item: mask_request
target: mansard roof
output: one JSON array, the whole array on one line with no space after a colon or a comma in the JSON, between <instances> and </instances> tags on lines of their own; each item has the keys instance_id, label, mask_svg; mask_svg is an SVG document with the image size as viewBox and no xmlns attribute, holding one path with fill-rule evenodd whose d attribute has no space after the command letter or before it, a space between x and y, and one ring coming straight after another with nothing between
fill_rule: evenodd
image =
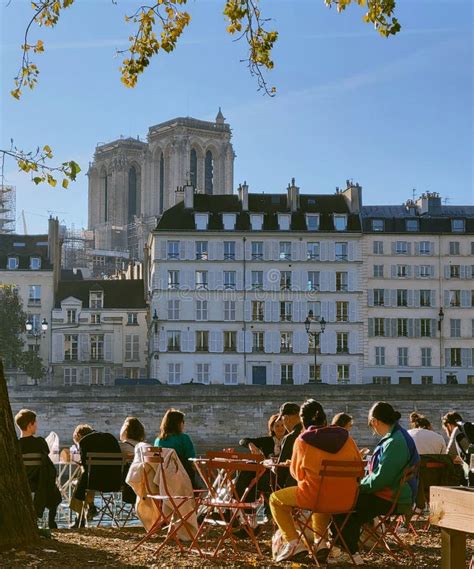
<instances>
[{"instance_id":1,"label":"mansard roof","mask_svg":"<svg viewBox=\"0 0 474 569\"><path fill-rule=\"evenodd\" d=\"M0 269L5 268L7 264L8 257L17 257L19 261L19 267L15 270L30 270L30 257L41 257L41 270L52 270L53 266L48 258L48 234L30 235L4 234L0 236Z\"/></svg>"},{"instance_id":2,"label":"mansard roof","mask_svg":"<svg viewBox=\"0 0 474 569\"><path fill-rule=\"evenodd\" d=\"M290 229L294 231L307 231L305 214L316 213L320 215L320 231L335 231L331 214L346 214L348 218L347 230L360 232L361 228L359 215L351 213L347 202L343 195L339 194L329 195L300 195L300 208L295 212L291 212L287 200L287 194L249 194L248 198L249 206L249 211L242 211L242 205L237 195L216 195L194 194L194 209L185 209L183 201L164 212L156 228L157 231L183 231L195 230L194 213L209 213L209 220L208 229L218 231L223 229L222 213L236 213L236 231L251 231L250 214L255 213L264 214L263 231L279 231L278 218L278 213L291 213L291 222Z\"/></svg>"},{"instance_id":3,"label":"mansard roof","mask_svg":"<svg viewBox=\"0 0 474 569\"><path fill-rule=\"evenodd\" d=\"M145 309L147 305L145 301L144 286L144 280L76 280L74 281L60 281L57 292L55 296L55 307L60 308L63 300L69 297L73 297L82 301L82 305L85 309L89 308L89 291L104 290L104 309Z\"/></svg>"},{"instance_id":4,"label":"mansard roof","mask_svg":"<svg viewBox=\"0 0 474 569\"><path fill-rule=\"evenodd\" d=\"M433 212L429 212L421 213L419 208L414 205L381 205L377 206L363 206L361 211L363 232L371 233L380 231L374 231L372 224L372 220L383 220L384 224L383 232L388 233L408 233L412 234L421 233L428 234L452 233L455 235L474 234L474 206L449 206L441 205ZM452 222L453 219L461 219L465 221L465 227L464 231L453 231ZM419 226L418 231L406 231L406 220L414 220L418 220Z\"/></svg>"}]
</instances>

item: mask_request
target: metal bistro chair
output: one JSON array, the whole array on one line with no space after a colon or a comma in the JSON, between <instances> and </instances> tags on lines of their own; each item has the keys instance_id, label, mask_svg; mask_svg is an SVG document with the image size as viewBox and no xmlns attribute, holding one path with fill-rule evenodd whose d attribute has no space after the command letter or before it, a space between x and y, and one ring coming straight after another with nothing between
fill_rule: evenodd
<instances>
[{"instance_id":1,"label":"metal bistro chair","mask_svg":"<svg viewBox=\"0 0 474 569\"><path fill-rule=\"evenodd\" d=\"M87 491L93 491L99 494L102 503L98 510L99 519L97 524L97 528L101 524L103 519L108 517L110 521L120 528L115 505L115 493L121 492L122 488L122 474L124 466L124 458L122 453L94 452L88 452L86 457ZM80 523L85 516L85 510L83 507L80 517Z\"/></svg>"},{"instance_id":2,"label":"metal bistro chair","mask_svg":"<svg viewBox=\"0 0 474 569\"><path fill-rule=\"evenodd\" d=\"M349 555L353 561L352 556L342 536L342 532L357 502L359 491L359 481L364 475L364 463L360 461L323 460L319 471L320 483L314 506L311 511L300 509L294 519L299 530L298 540L306 542L309 553L318 567L320 563L317 557L318 544L329 541L329 547L326 554L329 554L336 540ZM312 525L312 517L313 513L329 515L329 521L323 534L317 535ZM338 522L333 516L346 515ZM330 540L330 530L333 534ZM308 536L315 537L310 540Z\"/></svg>"},{"instance_id":3,"label":"metal bistro chair","mask_svg":"<svg viewBox=\"0 0 474 569\"><path fill-rule=\"evenodd\" d=\"M42 459L43 455L40 453L26 453L22 455L23 463L25 467L28 481L30 487L31 495L32 500L34 500L34 496L35 492L31 488L31 473L36 471L32 471L32 469L39 469L42 465Z\"/></svg>"},{"instance_id":4,"label":"metal bistro chair","mask_svg":"<svg viewBox=\"0 0 474 569\"><path fill-rule=\"evenodd\" d=\"M156 519L152 526L134 548L134 550L163 530L167 531L166 537L155 551L155 555L159 554L162 548L172 540L176 543L181 551L188 547L182 544L183 534L187 540L192 542L195 536L190 526L189 519L197 514L198 503L196 491L191 490L192 494L183 496L174 494L170 491L168 477L165 466L165 459L163 455L163 449L159 447L148 447L143 454L143 460L145 472L144 482L147 493L146 498L152 500L156 511ZM160 487L164 490L158 494L154 493L150 486L149 474L153 477L158 472L160 476ZM174 450L175 459L180 461ZM177 534L181 531L181 537Z\"/></svg>"}]
</instances>

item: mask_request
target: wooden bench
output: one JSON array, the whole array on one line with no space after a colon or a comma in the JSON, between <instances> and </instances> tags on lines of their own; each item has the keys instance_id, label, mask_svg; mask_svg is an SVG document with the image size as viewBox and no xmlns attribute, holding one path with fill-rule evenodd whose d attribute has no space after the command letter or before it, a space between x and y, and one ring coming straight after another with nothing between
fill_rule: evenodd
<instances>
[{"instance_id":1,"label":"wooden bench","mask_svg":"<svg viewBox=\"0 0 474 569\"><path fill-rule=\"evenodd\" d=\"M464 569L466 565L466 533L474 534L474 488L458 487L447 487L431 486L430 491L430 523L441 527L442 545L442 556L441 569Z\"/></svg>"}]
</instances>

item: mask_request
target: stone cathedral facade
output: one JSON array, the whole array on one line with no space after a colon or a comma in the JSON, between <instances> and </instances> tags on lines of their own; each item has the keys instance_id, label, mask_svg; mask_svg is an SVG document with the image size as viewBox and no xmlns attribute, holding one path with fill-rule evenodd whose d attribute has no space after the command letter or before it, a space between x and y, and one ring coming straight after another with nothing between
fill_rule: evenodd
<instances>
[{"instance_id":1,"label":"stone cathedral facade","mask_svg":"<svg viewBox=\"0 0 474 569\"><path fill-rule=\"evenodd\" d=\"M200 120L188 117L173 119L148 128L147 142L132 138L123 138L97 146L88 174L89 180L89 229L94 230L96 251L129 251L132 258L141 259L148 232L156 226L157 220L164 211L183 199L184 187L192 185L197 193L212 195L233 194L233 182L234 153L231 141L231 130L220 109L214 122Z\"/></svg>"}]
</instances>

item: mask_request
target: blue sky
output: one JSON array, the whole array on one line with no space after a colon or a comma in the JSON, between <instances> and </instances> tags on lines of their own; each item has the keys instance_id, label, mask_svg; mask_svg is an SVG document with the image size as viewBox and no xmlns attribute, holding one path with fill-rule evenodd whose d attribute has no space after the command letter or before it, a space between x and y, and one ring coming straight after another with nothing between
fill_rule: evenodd
<instances>
[{"instance_id":1,"label":"blue sky","mask_svg":"<svg viewBox=\"0 0 474 569\"><path fill-rule=\"evenodd\" d=\"M274 53L276 69L266 77L278 89L276 98L263 97L241 60L245 57L245 43L232 41L225 31L221 0L201 0L189 4L193 19L174 54L158 56L132 91L122 86L118 71L120 61L114 49L124 49L130 30L122 17L139 4L135 1L80 0L63 14L56 30L35 29L32 38L44 40L46 52L36 58L41 71L38 88L26 93L19 103L8 95L20 61L19 45L31 10L28 2L1 0L1 143L4 148L11 139L24 148L48 143L59 160L76 159L84 170L69 190L35 187L26 176L16 173L13 163L5 164L6 179L17 186L17 216L24 209L29 233L45 231L49 212L77 228L87 227L87 179L84 174L97 144L123 136L146 136L148 127L177 116L189 116L212 121L220 105L232 128L235 153L235 185L246 179L251 191L282 192L292 176L305 193L331 193L349 177L363 185L364 204L401 203L412 196L412 191L438 191L453 204L473 204L473 6L470 0L399 0L397 14L403 28L399 35L385 40L361 20L363 11L356 6L341 14L325 8L323 0L261 0L262 9L274 22L281 35Z\"/></svg>"}]
</instances>

